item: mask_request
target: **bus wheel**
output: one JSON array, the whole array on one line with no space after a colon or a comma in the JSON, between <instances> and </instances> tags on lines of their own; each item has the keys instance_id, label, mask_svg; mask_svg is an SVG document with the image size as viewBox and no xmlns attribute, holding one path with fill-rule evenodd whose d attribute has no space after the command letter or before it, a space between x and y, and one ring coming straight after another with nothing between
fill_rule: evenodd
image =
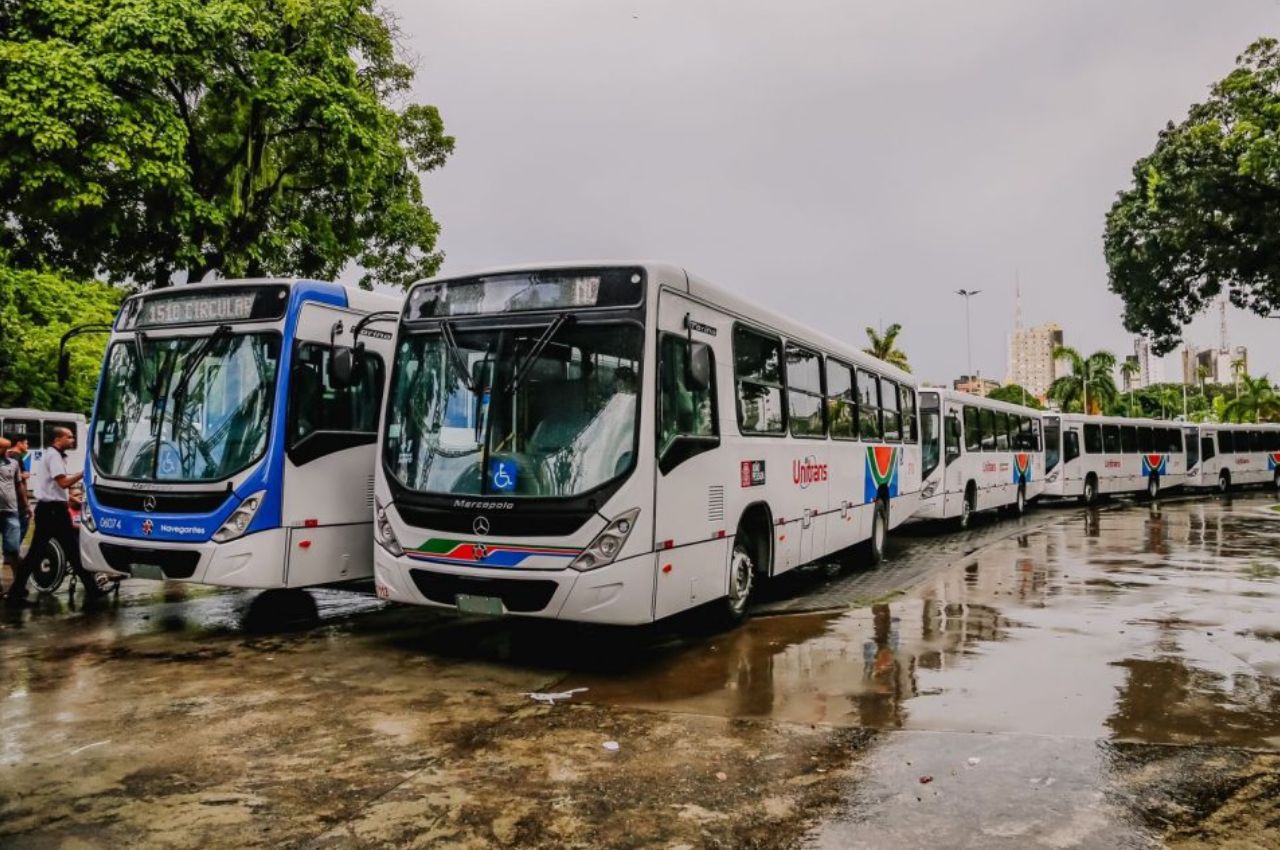
<instances>
[{"instance_id":1,"label":"bus wheel","mask_svg":"<svg viewBox=\"0 0 1280 850\"><path fill-rule=\"evenodd\" d=\"M1157 476L1152 475L1148 478L1147 493L1148 498L1153 501L1157 499L1159 492L1159 480Z\"/></svg>"},{"instance_id":2,"label":"bus wheel","mask_svg":"<svg viewBox=\"0 0 1280 850\"><path fill-rule=\"evenodd\" d=\"M1091 473L1086 477L1082 499L1083 503L1087 506L1092 506L1096 504L1098 497L1098 488L1096 476Z\"/></svg>"},{"instance_id":3,"label":"bus wheel","mask_svg":"<svg viewBox=\"0 0 1280 850\"><path fill-rule=\"evenodd\" d=\"M869 561L872 566L880 564L884 559L889 519L889 507L886 499L881 498L876 501L873 516L873 522L869 544Z\"/></svg>"},{"instance_id":4,"label":"bus wheel","mask_svg":"<svg viewBox=\"0 0 1280 850\"><path fill-rule=\"evenodd\" d=\"M757 567L753 556L754 540L741 530L736 537L729 564L728 594L715 605L711 625L718 627L733 627L745 621L748 611L749 599L753 589Z\"/></svg>"},{"instance_id":5,"label":"bus wheel","mask_svg":"<svg viewBox=\"0 0 1280 850\"><path fill-rule=\"evenodd\" d=\"M66 578L69 568L69 561L57 540L50 540L44 557L32 572L31 579L38 591L42 593L54 593L61 587Z\"/></svg>"},{"instance_id":6,"label":"bus wheel","mask_svg":"<svg viewBox=\"0 0 1280 850\"><path fill-rule=\"evenodd\" d=\"M1277 469L1274 480L1274 485L1276 490L1280 493L1280 469Z\"/></svg>"},{"instance_id":7,"label":"bus wheel","mask_svg":"<svg viewBox=\"0 0 1280 850\"><path fill-rule=\"evenodd\" d=\"M966 530L971 527L973 516L976 510L976 489L971 481L966 489L962 503L962 510L957 523L960 530Z\"/></svg>"},{"instance_id":8,"label":"bus wheel","mask_svg":"<svg viewBox=\"0 0 1280 850\"><path fill-rule=\"evenodd\" d=\"M1217 489L1220 494L1225 494L1229 492L1231 488L1231 484L1230 473L1224 469L1220 474L1218 480Z\"/></svg>"},{"instance_id":9,"label":"bus wheel","mask_svg":"<svg viewBox=\"0 0 1280 850\"><path fill-rule=\"evenodd\" d=\"M1018 489L1015 502L1013 506L1014 515L1020 517L1024 515L1026 511L1026 492L1025 483L1020 483Z\"/></svg>"}]
</instances>

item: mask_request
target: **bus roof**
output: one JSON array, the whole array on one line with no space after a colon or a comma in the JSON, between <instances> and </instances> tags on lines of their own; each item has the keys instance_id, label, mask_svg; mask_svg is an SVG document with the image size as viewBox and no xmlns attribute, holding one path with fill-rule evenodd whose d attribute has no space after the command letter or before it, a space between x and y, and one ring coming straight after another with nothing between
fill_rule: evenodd
<instances>
[{"instance_id":1,"label":"bus roof","mask_svg":"<svg viewBox=\"0 0 1280 850\"><path fill-rule=\"evenodd\" d=\"M873 368L883 376L914 386L918 381L913 375L865 353L855 345L840 340L781 315L775 310L762 306L720 286L711 283L679 266L661 262L637 260L579 260L518 264L443 275L418 281L414 285L472 277L551 270L631 267L643 268L647 272L649 290L653 292L665 287L681 292L759 328L817 349L855 366Z\"/></svg>"},{"instance_id":2,"label":"bus roof","mask_svg":"<svg viewBox=\"0 0 1280 850\"><path fill-rule=\"evenodd\" d=\"M0 419L8 418L41 419L57 419L83 422L87 421L84 414L58 411L49 411L31 408L19 407L21 408L0 408Z\"/></svg>"},{"instance_id":3,"label":"bus roof","mask_svg":"<svg viewBox=\"0 0 1280 850\"><path fill-rule=\"evenodd\" d=\"M1041 417L1045 415L1047 411L1000 400L979 396L949 388L933 387L920 387L920 393L937 393L943 399L982 408L1028 416Z\"/></svg>"}]
</instances>

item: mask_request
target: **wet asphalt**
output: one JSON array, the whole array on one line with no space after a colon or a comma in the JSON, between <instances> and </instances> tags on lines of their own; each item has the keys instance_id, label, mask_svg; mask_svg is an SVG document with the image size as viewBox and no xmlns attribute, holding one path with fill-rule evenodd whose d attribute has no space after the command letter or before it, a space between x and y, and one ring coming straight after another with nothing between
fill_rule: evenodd
<instances>
[{"instance_id":1,"label":"wet asphalt","mask_svg":"<svg viewBox=\"0 0 1280 850\"><path fill-rule=\"evenodd\" d=\"M1043 508L1020 520L987 518L966 536L922 524L897 535L891 561L875 570L808 569L764 589L754 619L732 632L716 632L695 615L640 630L595 629L534 621L467 620L343 591L266 595L130 580L115 600L85 610L60 595L0 619L0 846L7 847L975 847L1280 847L1280 517L1268 492L1233 497Z\"/></svg>"}]
</instances>

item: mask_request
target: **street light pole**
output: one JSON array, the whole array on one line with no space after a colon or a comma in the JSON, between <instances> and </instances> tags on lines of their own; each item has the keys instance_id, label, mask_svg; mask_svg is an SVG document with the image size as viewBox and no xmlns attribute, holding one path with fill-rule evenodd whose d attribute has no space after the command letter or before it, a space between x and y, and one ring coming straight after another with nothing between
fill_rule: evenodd
<instances>
[{"instance_id":1,"label":"street light pole","mask_svg":"<svg viewBox=\"0 0 1280 850\"><path fill-rule=\"evenodd\" d=\"M972 382L974 379L972 363L971 332L970 307L969 306L970 298L979 294L982 290L970 290L962 288L955 291L957 294L963 297L965 301L966 321L966 341L967 363L968 378Z\"/></svg>"}]
</instances>

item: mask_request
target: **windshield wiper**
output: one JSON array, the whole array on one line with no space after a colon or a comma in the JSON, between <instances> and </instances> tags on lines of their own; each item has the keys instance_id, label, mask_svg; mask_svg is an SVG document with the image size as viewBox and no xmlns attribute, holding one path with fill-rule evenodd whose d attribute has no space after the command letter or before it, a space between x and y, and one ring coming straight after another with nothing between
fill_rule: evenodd
<instances>
[{"instance_id":1,"label":"windshield wiper","mask_svg":"<svg viewBox=\"0 0 1280 850\"><path fill-rule=\"evenodd\" d=\"M442 336L455 369L459 373L460 380L466 389L475 395L479 394L476 384L473 380L468 367L454 336L452 323L446 320L441 323Z\"/></svg>"},{"instance_id":2,"label":"windshield wiper","mask_svg":"<svg viewBox=\"0 0 1280 850\"><path fill-rule=\"evenodd\" d=\"M512 378L504 389L504 395L509 395L517 389L524 377L549 343L564 325L574 320L573 314L566 312L560 314L547 327L515 369Z\"/></svg>"},{"instance_id":3,"label":"windshield wiper","mask_svg":"<svg viewBox=\"0 0 1280 850\"><path fill-rule=\"evenodd\" d=\"M220 325L213 334L202 338L188 357L179 376L178 383L174 390L173 399L172 421L177 424L181 417L181 412L184 405L187 392L187 385L196 368L216 343L230 335L232 326L226 325Z\"/></svg>"}]
</instances>

